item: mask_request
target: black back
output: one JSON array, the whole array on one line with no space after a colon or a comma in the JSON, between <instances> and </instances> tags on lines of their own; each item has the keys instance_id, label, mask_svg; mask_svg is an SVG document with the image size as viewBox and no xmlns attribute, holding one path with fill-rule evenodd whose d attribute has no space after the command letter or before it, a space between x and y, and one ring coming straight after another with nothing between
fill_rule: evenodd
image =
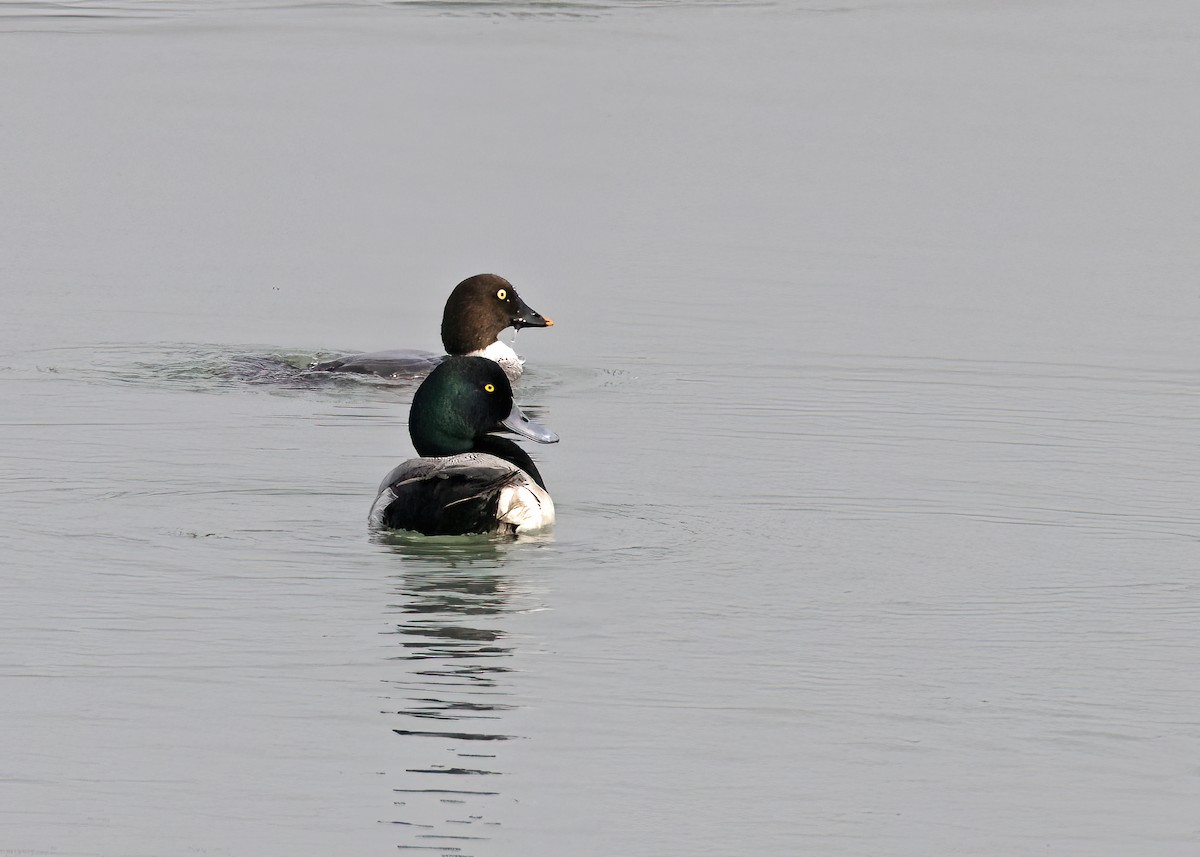
<instances>
[{"instance_id":1,"label":"black back","mask_svg":"<svg viewBox=\"0 0 1200 857\"><path fill-rule=\"evenodd\" d=\"M432 474L425 478L400 479L389 487L395 497L384 510L380 523L387 528L413 530L428 535L455 535L492 532L497 528L496 518L500 493L505 486L520 479L520 474L495 468L480 467L460 470L449 477Z\"/></svg>"}]
</instances>

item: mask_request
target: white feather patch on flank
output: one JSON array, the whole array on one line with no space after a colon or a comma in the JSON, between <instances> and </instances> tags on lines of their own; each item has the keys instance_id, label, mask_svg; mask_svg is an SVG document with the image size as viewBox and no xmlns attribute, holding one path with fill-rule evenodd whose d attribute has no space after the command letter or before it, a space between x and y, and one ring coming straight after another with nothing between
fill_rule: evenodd
<instances>
[{"instance_id":1,"label":"white feather patch on flank","mask_svg":"<svg viewBox=\"0 0 1200 857\"><path fill-rule=\"evenodd\" d=\"M531 480L522 485L511 485L502 489L498 499L497 516L499 522L514 525L516 533L525 533L534 532L553 525L555 518L554 505L549 495Z\"/></svg>"},{"instance_id":2,"label":"white feather patch on flank","mask_svg":"<svg viewBox=\"0 0 1200 857\"><path fill-rule=\"evenodd\" d=\"M485 349L473 351L468 356L480 356L490 359L499 364L511 381L519 377L522 373L523 361L508 344L500 340L496 340Z\"/></svg>"}]
</instances>

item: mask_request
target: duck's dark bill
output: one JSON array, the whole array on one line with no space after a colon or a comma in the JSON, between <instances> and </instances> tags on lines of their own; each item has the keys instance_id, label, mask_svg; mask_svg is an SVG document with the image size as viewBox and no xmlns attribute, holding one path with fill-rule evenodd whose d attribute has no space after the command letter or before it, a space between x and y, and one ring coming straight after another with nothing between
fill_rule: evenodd
<instances>
[{"instance_id":1,"label":"duck's dark bill","mask_svg":"<svg viewBox=\"0 0 1200 857\"><path fill-rule=\"evenodd\" d=\"M548 428L525 415L515 403L507 417L502 420L502 425L510 431L540 443L554 443L559 441L559 436Z\"/></svg>"},{"instance_id":2,"label":"duck's dark bill","mask_svg":"<svg viewBox=\"0 0 1200 857\"><path fill-rule=\"evenodd\" d=\"M527 327L547 327L553 325L553 321L531 309L518 295L516 310L511 319L511 325L516 329Z\"/></svg>"}]
</instances>

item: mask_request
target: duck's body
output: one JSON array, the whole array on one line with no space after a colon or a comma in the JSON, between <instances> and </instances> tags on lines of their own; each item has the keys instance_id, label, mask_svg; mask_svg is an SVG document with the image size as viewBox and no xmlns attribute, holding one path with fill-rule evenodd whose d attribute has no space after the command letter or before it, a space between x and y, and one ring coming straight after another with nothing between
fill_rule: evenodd
<instances>
[{"instance_id":1,"label":"duck's body","mask_svg":"<svg viewBox=\"0 0 1200 857\"><path fill-rule=\"evenodd\" d=\"M502 532L520 534L542 530L553 524L555 515L553 502L548 493L520 468L500 457L485 453L464 453L455 456L412 459L396 467L383 479L368 521L373 528L413 530L428 535L454 535L472 533Z\"/></svg>"},{"instance_id":2,"label":"duck's body","mask_svg":"<svg viewBox=\"0 0 1200 857\"><path fill-rule=\"evenodd\" d=\"M509 345L498 338L505 328L550 327L554 322L529 308L505 278L490 274L481 274L466 279L453 290L445 306L441 328L443 344L449 356L482 356L499 363L511 381L522 375L524 362ZM342 372L377 375L392 378L409 377L428 373L446 357L429 352L409 350L389 350L362 354L314 364L308 368L314 371Z\"/></svg>"},{"instance_id":3,"label":"duck's body","mask_svg":"<svg viewBox=\"0 0 1200 857\"><path fill-rule=\"evenodd\" d=\"M525 416L512 400L511 384L498 364L486 358L451 356L433 370L416 392L410 412L409 431L419 457L396 466L382 481L368 520L372 528L413 530L427 535L454 535L474 533L528 533L549 527L555 520L554 506L536 466L522 447L491 432L507 429L544 444L558 441L557 435Z\"/></svg>"}]
</instances>

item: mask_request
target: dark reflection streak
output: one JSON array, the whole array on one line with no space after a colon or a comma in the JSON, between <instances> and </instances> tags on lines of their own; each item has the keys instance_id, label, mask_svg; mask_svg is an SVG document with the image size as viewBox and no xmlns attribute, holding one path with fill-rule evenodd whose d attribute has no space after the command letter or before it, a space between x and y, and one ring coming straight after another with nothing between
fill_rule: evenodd
<instances>
[{"instance_id":1,"label":"dark reflection streak","mask_svg":"<svg viewBox=\"0 0 1200 857\"><path fill-rule=\"evenodd\" d=\"M503 705L484 705L466 702L460 702L450 703L440 700L432 698L424 698L416 697L411 701L418 702L428 702L436 704L449 710L505 710L515 708L515 706Z\"/></svg>"},{"instance_id":2,"label":"dark reflection streak","mask_svg":"<svg viewBox=\"0 0 1200 857\"><path fill-rule=\"evenodd\" d=\"M507 683L513 670L497 661L514 653L506 631L498 626L500 618L513 610L508 601L520 587L501 571L513 542L483 538L428 539L393 535L379 538L405 561L390 608L398 617L391 631L397 645L390 660L405 665L397 678L389 683L395 706L392 716L409 719L391 730L406 743L403 756L411 765L404 768L404 787L393 790L408 797L395 805L403 807L405 828L431 830L414 838L487 840L501 821L495 818L502 792L419 787L432 776L445 783L445 775L461 777L495 777L505 773L495 754L469 752L467 742L504 742L521 737L495 729L515 709ZM486 836L448 836L451 822L457 828L472 824L489 828ZM432 721L446 724L450 729L404 728ZM467 758L488 760L489 770L462 764ZM422 737L436 740L414 742ZM401 848L420 847L402 843Z\"/></svg>"},{"instance_id":3,"label":"dark reflection streak","mask_svg":"<svg viewBox=\"0 0 1200 857\"><path fill-rule=\"evenodd\" d=\"M498 795L500 792L486 791L462 790L438 789L392 789L397 793L432 794L482 795ZM432 827L432 825L414 825L422 827Z\"/></svg>"},{"instance_id":4,"label":"dark reflection streak","mask_svg":"<svg viewBox=\"0 0 1200 857\"><path fill-rule=\"evenodd\" d=\"M437 737L461 740L479 740L483 741L496 740L511 740L520 736L500 735L486 735L467 733L420 731L393 729L394 732L400 735L427 737Z\"/></svg>"}]
</instances>

